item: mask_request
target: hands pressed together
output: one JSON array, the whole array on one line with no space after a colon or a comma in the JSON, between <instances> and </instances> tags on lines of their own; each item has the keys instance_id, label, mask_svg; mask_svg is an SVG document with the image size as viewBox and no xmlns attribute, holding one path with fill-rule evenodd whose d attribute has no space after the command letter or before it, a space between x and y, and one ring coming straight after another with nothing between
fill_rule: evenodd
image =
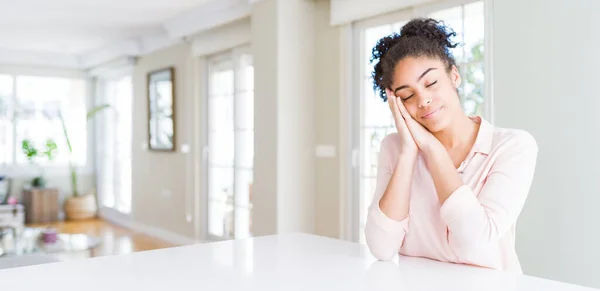
<instances>
[{"instance_id":1,"label":"hands pressed together","mask_svg":"<svg viewBox=\"0 0 600 291\"><path fill-rule=\"evenodd\" d=\"M394 118L396 127L401 140L401 146L400 153L403 155L417 155L419 150L425 154L435 151L444 150L442 145L433 135L433 134L422 125L412 118L412 117L406 109L401 99L395 96L393 92L389 89L386 89L386 93L388 97L388 103Z\"/></svg>"},{"instance_id":2,"label":"hands pressed together","mask_svg":"<svg viewBox=\"0 0 600 291\"><path fill-rule=\"evenodd\" d=\"M429 171L433 179L438 197L441 204L457 189L464 184L461 178L457 172L455 166L448 153L440 141L428 130L414 119L412 117L406 109L401 99L397 97L388 89L386 89L389 105L393 114L398 133L401 138L399 159L414 159L420 151L425 159L425 164Z\"/></svg>"}]
</instances>

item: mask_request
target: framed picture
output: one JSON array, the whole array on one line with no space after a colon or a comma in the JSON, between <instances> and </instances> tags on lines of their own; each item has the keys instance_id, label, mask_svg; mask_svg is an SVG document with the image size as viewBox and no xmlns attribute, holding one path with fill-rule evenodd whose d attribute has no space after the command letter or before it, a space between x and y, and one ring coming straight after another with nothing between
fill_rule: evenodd
<instances>
[{"instance_id":1,"label":"framed picture","mask_svg":"<svg viewBox=\"0 0 600 291\"><path fill-rule=\"evenodd\" d=\"M169 67L148 73L147 79L148 81L148 127L149 149L157 151L175 151L175 139L176 135L175 128L175 83L174 79L175 71L173 67Z\"/></svg>"}]
</instances>

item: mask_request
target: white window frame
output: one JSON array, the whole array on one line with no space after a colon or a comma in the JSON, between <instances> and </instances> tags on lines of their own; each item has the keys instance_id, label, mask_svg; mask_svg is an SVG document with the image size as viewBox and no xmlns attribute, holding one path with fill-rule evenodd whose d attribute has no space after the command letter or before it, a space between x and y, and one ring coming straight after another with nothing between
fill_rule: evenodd
<instances>
[{"instance_id":1,"label":"white window frame","mask_svg":"<svg viewBox=\"0 0 600 291\"><path fill-rule=\"evenodd\" d=\"M363 76L364 64L362 56L364 40L364 32L367 28L409 20L418 17L425 17L431 13L461 5L477 2L479 0L445 0L404 9L355 22L343 29L348 35L341 38L342 47L351 47L341 61L347 61L350 56L350 74L344 76L341 86L341 101L347 96L351 96L350 106L341 106L343 110L349 110L349 112L342 112L342 119L349 122L349 128L342 128L342 137L341 142L349 144L349 146L343 145L341 149L346 149L345 162L340 163L351 167L350 171L342 173L341 183L342 211L342 238L354 242L359 242L360 198L360 162L360 135L362 118L361 111L362 103L361 99L364 89L362 80ZM484 43L485 50L484 69L485 80L484 85L484 118L493 123L494 118L493 101L494 103L492 70L493 62L493 34L492 21L493 0L482 0L484 4L484 20L485 24Z\"/></svg>"},{"instance_id":2,"label":"white window frame","mask_svg":"<svg viewBox=\"0 0 600 291\"><path fill-rule=\"evenodd\" d=\"M209 91L211 72L211 64L220 60L227 59L233 62L234 76L234 99L233 103L234 107L234 143L235 141L235 121L238 117L236 101L237 97L237 90L240 86L236 73L238 69L239 59L241 55L246 54L252 55L249 43L241 46L225 50L217 54L206 56L203 68L206 73L205 80L202 81L206 88L202 104L203 109L203 122L204 126L203 131L205 133L203 138L204 142L202 154L203 159L202 166L203 179L202 196L203 205L202 209L203 213L204 227L203 235L209 241L218 241L222 240L233 239L233 237L223 236L225 237L216 236L211 234L209 224L210 224L209 209L210 202L209 155L210 155L209 138L210 124L208 111L210 95ZM235 154L237 145L234 145L234 163L232 167L233 171L233 178L234 208L233 221L235 234L235 209L237 205L235 202L235 197L236 193L235 186L237 163L237 157ZM254 172L254 167L251 171Z\"/></svg>"},{"instance_id":3,"label":"white window frame","mask_svg":"<svg viewBox=\"0 0 600 291\"><path fill-rule=\"evenodd\" d=\"M13 79L13 93L11 106L15 105L17 101L17 87L16 76L25 76L59 78L84 80L86 84L86 89L85 104L88 109L93 102L93 81L84 72L75 70L65 70L43 69L32 68L16 66L0 66L0 74L5 75L10 75ZM15 119L13 116L12 123L13 147L12 159L12 163L8 164L0 164L0 173L9 173L12 179L28 179L39 174L39 169L43 168L45 178L61 178L69 175L69 165L38 164L34 165L28 164L17 164L17 155L21 154L20 148L17 144L16 139L16 126ZM94 131L89 126L86 130L87 137L86 152L86 164L82 166L76 166L78 175L93 175L95 166L94 163Z\"/></svg>"}]
</instances>

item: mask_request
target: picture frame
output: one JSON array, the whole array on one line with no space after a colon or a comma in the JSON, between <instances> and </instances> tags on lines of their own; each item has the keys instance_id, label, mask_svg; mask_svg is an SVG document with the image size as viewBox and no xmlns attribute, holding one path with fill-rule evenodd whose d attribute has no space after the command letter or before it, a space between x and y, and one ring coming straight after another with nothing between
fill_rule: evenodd
<instances>
[{"instance_id":1,"label":"picture frame","mask_svg":"<svg viewBox=\"0 0 600 291\"><path fill-rule=\"evenodd\" d=\"M176 130L175 89L176 85L175 78L175 67L168 67L161 69L152 71L147 74L147 85L148 117L147 121L148 129L148 146L149 150L171 152L176 150Z\"/></svg>"}]
</instances>

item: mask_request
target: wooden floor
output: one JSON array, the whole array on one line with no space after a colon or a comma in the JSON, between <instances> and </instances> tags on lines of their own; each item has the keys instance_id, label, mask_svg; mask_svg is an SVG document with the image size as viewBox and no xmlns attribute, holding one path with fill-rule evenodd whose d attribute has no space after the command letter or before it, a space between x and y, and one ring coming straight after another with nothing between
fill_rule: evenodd
<instances>
[{"instance_id":1,"label":"wooden floor","mask_svg":"<svg viewBox=\"0 0 600 291\"><path fill-rule=\"evenodd\" d=\"M114 225L99 219L92 219L94 220L76 221L77 222L70 221L47 224L29 225L35 227L52 227L57 229L61 233L84 233L99 238L101 242L100 246L92 250L86 257L94 257L125 254L134 252L174 247L174 245L146 235L139 233Z\"/></svg>"}]
</instances>

